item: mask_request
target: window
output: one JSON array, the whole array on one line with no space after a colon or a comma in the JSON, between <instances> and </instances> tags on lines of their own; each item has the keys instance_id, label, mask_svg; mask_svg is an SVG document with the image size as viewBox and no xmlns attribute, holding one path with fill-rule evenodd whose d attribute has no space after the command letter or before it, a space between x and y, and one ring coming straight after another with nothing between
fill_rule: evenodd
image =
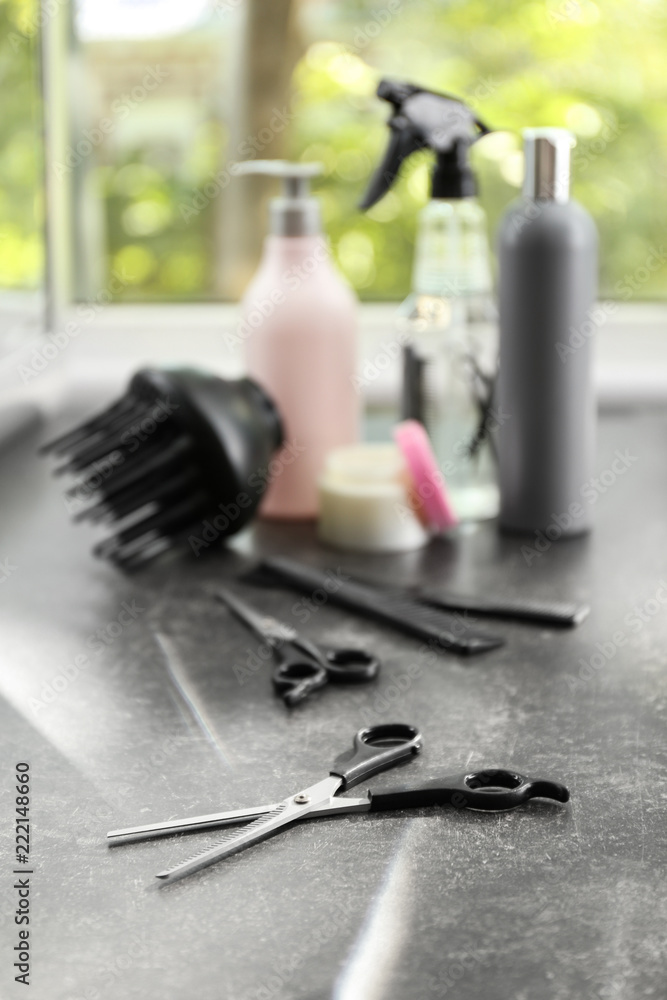
<instances>
[{"instance_id":1,"label":"window","mask_svg":"<svg viewBox=\"0 0 667 1000\"><path fill-rule=\"evenodd\" d=\"M43 235L44 203L42 128L39 74L39 29L38 6L31 0L0 0L0 83L4 96L0 128L0 358L11 353L31 331L41 326L44 307L44 239Z\"/></svg>"},{"instance_id":2,"label":"window","mask_svg":"<svg viewBox=\"0 0 667 1000\"><path fill-rule=\"evenodd\" d=\"M68 130L51 167L72 220L72 296L87 300L106 290L117 302L235 300L254 268L265 229L266 201L274 186L262 178L237 178L228 171L232 162L253 156L321 160L325 174L318 186L327 229L340 267L364 300L401 299L408 289L416 214L427 196L428 157L413 159L395 190L365 216L355 207L386 142L386 109L373 95L382 74L407 79L466 97L496 132L475 146L474 155L492 233L505 204L518 193L522 169L519 130L528 125L562 125L575 132L574 193L595 215L601 234L601 292L606 297L633 299L667 298L667 79L663 57L667 41L667 6L660 0L503 0L187 0L75 0L45 0L58 14L71 19L70 49L62 54L72 96ZM2 0L0 10L5 20L30 7L28 1ZM35 281L38 251L29 250L23 280ZM23 223L21 245L33 247L34 233ZM11 113L17 135L22 131L18 100Z\"/></svg>"}]
</instances>

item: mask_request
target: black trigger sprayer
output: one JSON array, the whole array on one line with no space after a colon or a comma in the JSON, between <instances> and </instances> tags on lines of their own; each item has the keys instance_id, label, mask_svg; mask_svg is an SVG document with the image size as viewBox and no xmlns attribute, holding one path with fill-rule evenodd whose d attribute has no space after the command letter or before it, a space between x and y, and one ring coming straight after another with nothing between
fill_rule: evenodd
<instances>
[{"instance_id":1,"label":"black trigger sprayer","mask_svg":"<svg viewBox=\"0 0 667 1000\"><path fill-rule=\"evenodd\" d=\"M468 159L469 148L474 141L491 131L464 102L452 96L438 93L407 83L382 79L378 87L377 96L392 104L393 112L387 123L392 135L384 159L374 175L359 208L363 210L370 208L384 196L396 180L403 162L416 151L429 148L437 154L431 182L431 198L458 198L474 196L478 189Z\"/></svg>"},{"instance_id":2,"label":"black trigger sprayer","mask_svg":"<svg viewBox=\"0 0 667 1000\"><path fill-rule=\"evenodd\" d=\"M400 419L416 419L425 425L459 519L479 520L497 515L498 506L496 470L488 431L492 390L497 364L497 324L493 298L486 216L476 197L477 183L469 161L470 146L491 131L462 100L405 82L382 79L376 93L393 108L388 123L391 135L383 162L376 171L360 204L362 211L371 208L392 188L406 159L423 149L435 152L430 200L419 216L411 292L399 311L399 342L404 346Z\"/></svg>"}]
</instances>

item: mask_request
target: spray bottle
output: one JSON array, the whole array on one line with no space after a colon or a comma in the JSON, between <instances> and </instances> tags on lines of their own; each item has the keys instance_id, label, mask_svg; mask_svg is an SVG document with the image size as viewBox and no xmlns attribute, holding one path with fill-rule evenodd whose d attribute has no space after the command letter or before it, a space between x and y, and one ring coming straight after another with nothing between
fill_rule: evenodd
<instances>
[{"instance_id":1,"label":"spray bottle","mask_svg":"<svg viewBox=\"0 0 667 1000\"><path fill-rule=\"evenodd\" d=\"M270 202L270 232L265 241L261 262L243 297L242 307L247 371L273 398L282 417L285 446L275 463L275 473L260 511L264 516L282 519L313 519L318 513L318 479L323 471L327 454L333 449L356 443L359 436L359 398L355 389L357 316L355 295L332 264L327 242L322 233L318 200L309 194L309 179L322 171L320 163L295 164L282 161L254 161L237 165L237 173L262 173L281 178L285 193Z\"/></svg>"},{"instance_id":2,"label":"spray bottle","mask_svg":"<svg viewBox=\"0 0 667 1000\"><path fill-rule=\"evenodd\" d=\"M469 163L470 145L490 131L461 100L405 83L382 79L376 92L394 108L388 123L392 136L383 162L375 174L360 207L365 210L379 201L395 182L403 162L414 153L428 148L437 154L431 180L431 199L419 215L411 293L399 310L398 335L403 351L401 419L417 419L425 425L458 516L466 521L496 516L499 501L495 464L489 432L491 397L497 364L497 321L493 296L486 216L476 197L477 184Z\"/></svg>"}]
</instances>

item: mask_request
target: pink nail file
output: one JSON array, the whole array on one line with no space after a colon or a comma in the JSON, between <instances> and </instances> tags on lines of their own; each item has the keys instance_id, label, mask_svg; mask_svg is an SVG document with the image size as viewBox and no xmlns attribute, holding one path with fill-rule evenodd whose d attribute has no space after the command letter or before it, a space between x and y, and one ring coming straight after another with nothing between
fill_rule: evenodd
<instances>
[{"instance_id":1,"label":"pink nail file","mask_svg":"<svg viewBox=\"0 0 667 1000\"><path fill-rule=\"evenodd\" d=\"M420 501L420 511L431 528L442 531L454 527L459 521L448 494L443 474L438 467L426 430L421 423L415 420L406 420L394 427L394 438L404 457L413 479L416 493Z\"/></svg>"}]
</instances>

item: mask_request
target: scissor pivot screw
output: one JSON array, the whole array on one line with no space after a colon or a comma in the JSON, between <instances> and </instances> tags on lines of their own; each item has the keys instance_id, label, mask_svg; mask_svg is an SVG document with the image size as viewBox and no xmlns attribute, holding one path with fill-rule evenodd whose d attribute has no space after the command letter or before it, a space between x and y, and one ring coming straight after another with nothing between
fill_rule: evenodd
<instances>
[{"instance_id":1,"label":"scissor pivot screw","mask_svg":"<svg viewBox=\"0 0 667 1000\"><path fill-rule=\"evenodd\" d=\"M294 802L299 805L306 804L310 802L310 796L300 793L294 797Z\"/></svg>"}]
</instances>

